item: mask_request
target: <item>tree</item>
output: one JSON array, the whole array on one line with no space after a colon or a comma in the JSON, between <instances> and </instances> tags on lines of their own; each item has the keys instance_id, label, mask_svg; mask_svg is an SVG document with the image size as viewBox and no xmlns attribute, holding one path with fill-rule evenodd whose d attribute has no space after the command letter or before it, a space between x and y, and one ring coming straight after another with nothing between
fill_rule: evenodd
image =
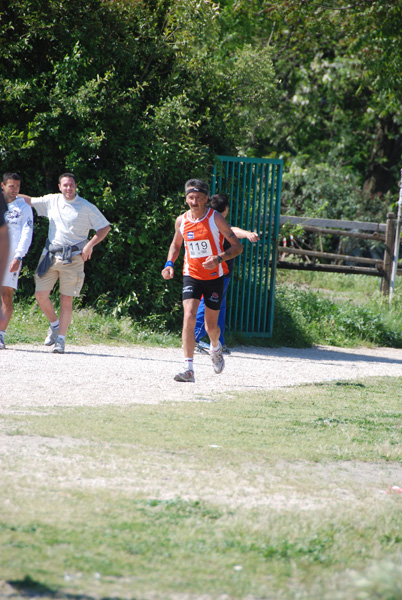
<instances>
[{"instance_id":1,"label":"tree","mask_svg":"<svg viewBox=\"0 0 402 600\"><path fill-rule=\"evenodd\" d=\"M265 44L271 47L275 73L280 83L275 111L266 111L265 129L254 142L254 152L258 155L283 157L289 166L294 163L307 172L323 172L320 164L344 173L345 179L358 178L361 200L356 206L356 210L368 218L380 215L384 217L391 194L396 195L402 151L400 90L402 73L402 53L400 43L402 16L399 1L359 0L352 2L345 0L222 0L222 15L230 42L234 47L242 41L254 44Z\"/></svg>"},{"instance_id":2,"label":"tree","mask_svg":"<svg viewBox=\"0 0 402 600\"><path fill-rule=\"evenodd\" d=\"M97 259L88 265L83 302L165 326L174 326L180 311L179 280L167 288L160 275L173 227L174 217L182 208L184 181L191 176L208 177L216 153L235 153L245 131L249 131L260 103L269 101L273 94L272 65L267 51L263 61L256 62L255 80L252 88L245 86L249 60L259 51L243 44L227 57L216 53L222 35L218 5L208 0L71 0L67 3L59 0L2 0L0 12L0 152L3 169L21 172L25 181L24 190L33 195L56 191L58 174L69 170L77 175L81 195L95 202L114 226L107 243L96 251ZM28 261L30 273L34 269L47 227L37 218L35 240ZM32 294L32 282L23 279L26 294Z\"/></svg>"}]
</instances>

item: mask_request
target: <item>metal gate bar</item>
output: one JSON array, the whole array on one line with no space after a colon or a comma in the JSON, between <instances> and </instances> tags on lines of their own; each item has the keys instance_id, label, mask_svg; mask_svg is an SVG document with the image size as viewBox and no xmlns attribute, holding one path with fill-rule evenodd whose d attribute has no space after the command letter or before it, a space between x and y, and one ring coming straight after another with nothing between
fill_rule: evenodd
<instances>
[{"instance_id":1,"label":"metal gate bar","mask_svg":"<svg viewBox=\"0 0 402 600\"><path fill-rule=\"evenodd\" d=\"M211 184L211 194L220 192L228 194L230 198L230 224L248 230L256 230L260 236L260 242L252 243L247 240L242 240L243 254L235 259L235 267L227 298L227 328L229 332L238 332L250 337L271 337L273 329L274 295L275 285L277 244L279 232L280 202L283 164L281 160L218 156L214 169Z\"/></svg>"}]
</instances>

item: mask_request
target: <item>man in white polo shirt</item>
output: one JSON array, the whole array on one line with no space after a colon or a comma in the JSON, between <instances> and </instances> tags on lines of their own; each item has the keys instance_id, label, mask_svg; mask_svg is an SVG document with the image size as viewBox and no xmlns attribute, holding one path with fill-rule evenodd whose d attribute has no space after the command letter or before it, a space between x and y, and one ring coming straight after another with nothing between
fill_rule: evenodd
<instances>
[{"instance_id":1,"label":"man in white polo shirt","mask_svg":"<svg viewBox=\"0 0 402 600\"><path fill-rule=\"evenodd\" d=\"M35 274L35 297L41 309L51 323L44 343L48 346L54 345L52 352L62 354L65 348L65 338L72 315L73 298L79 296L84 282L84 263L91 258L94 246L101 242L110 230L110 224L96 206L76 194L77 184L74 174L64 173L59 178L59 193L32 198L24 195L24 199L34 208L39 216L46 216L49 220L48 238ZM58 279L59 280L60 296L60 314L58 319L49 295ZM93 237L88 241L88 235L91 230L95 230Z\"/></svg>"}]
</instances>

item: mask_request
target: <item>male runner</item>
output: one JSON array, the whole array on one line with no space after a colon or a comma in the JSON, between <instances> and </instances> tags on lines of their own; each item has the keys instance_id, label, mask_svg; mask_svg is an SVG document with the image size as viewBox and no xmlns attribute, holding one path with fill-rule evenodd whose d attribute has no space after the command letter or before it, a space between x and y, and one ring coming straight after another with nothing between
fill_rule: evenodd
<instances>
[{"instance_id":1,"label":"male runner","mask_svg":"<svg viewBox=\"0 0 402 600\"><path fill-rule=\"evenodd\" d=\"M225 261L235 257L243 252L242 246L223 216L213 209L206 206L209 196L209 186L202 180L190 179L185 183L185 195L189 210L176 219L175 232L162 273L163 279L168 280L174 277L174 263L178 256L183 242L185 249L182 296L184 313L182 337L185 365L184 371L177 374L174 379L180 382L195 382L193 362L195 339L194 331L197 311L202 295L205 299L205 327L210 340L212 362L215 373L221 373L225 365L219 338L220 330L218 324L219 311L223 296L224 276L229 272ZM224 251L223 246L224 239L228 240L230 247Z\"/></svg>"}]
</instances>

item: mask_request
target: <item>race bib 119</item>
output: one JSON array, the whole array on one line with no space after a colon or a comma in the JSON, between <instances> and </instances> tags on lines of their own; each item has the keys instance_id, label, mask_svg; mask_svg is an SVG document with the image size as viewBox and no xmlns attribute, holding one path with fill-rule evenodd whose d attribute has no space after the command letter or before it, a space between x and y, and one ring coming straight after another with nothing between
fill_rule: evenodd
<instances>
[{"instance_id":1,"label":"race bib 119","mask_svg":"<svg viewBox=\"0 0 402 600\"><path fill-rule=\"evenodd\" d=\"M211 245L209 240L199 240L197 241L187 241L187 247L191 258L201 258L213 255Z\"/></svg>"}]
</instances>

